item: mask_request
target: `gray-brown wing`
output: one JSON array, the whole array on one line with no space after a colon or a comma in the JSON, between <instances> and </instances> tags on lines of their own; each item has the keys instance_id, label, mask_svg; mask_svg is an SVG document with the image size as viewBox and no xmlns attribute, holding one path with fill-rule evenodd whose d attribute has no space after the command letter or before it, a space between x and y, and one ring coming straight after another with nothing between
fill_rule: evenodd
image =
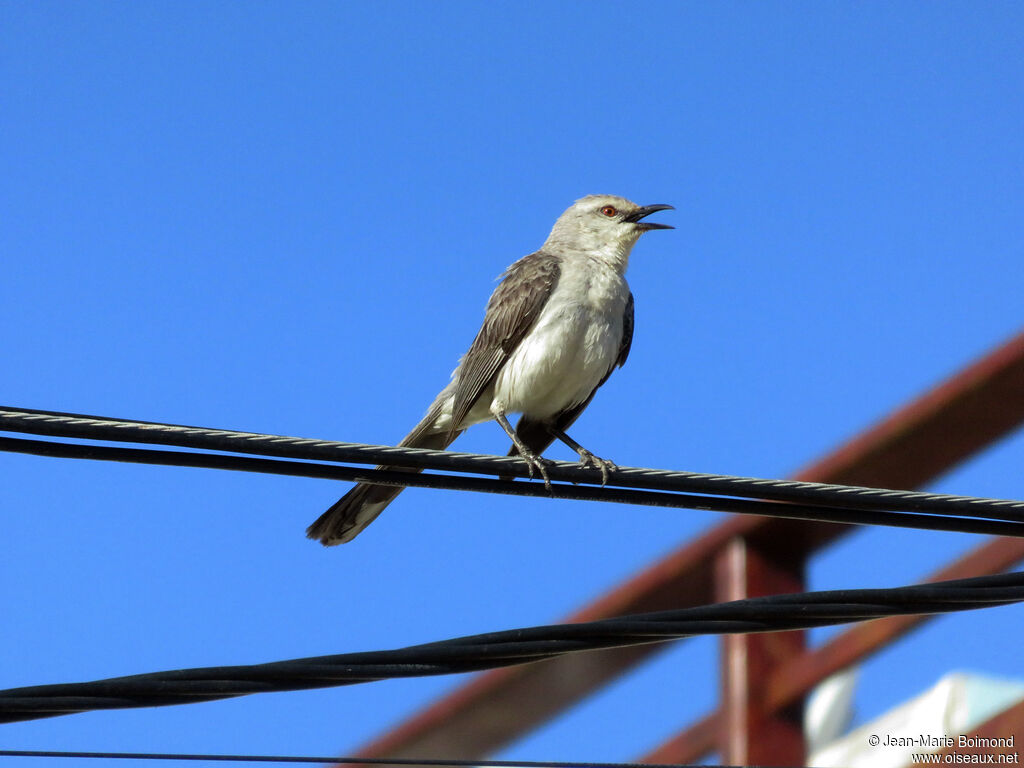
<instances>
[{"instance_id":1,"label":"gray-brown wing","mask_svg":"<svg viewBox=\"0 0 1024 768\"><path fill-rule=\"evenodd\" d=\"M559 258L543 252L538 252L520 259L507 270L488 303L483 324L461 364L454 396L452 430L456 429L481 395L493 381L502 366L535 323L557 283L560 273Z\"/></svg>"},{"instance_id":2,"label":"gray-brown wing","mask_svg":"<svg viewBox=\"0 0 1024 768\"><path fill-rule=\"evenodd\" d=\"M630 352L634 328L634 298L630 292L623 318L623 334L616 362L608 371L599 384L586 400L555 415L550 423L564 433L575 421L591 402L599 387L606 381L616 367L623 367ZM535 454L540 455L554 440L545 423L522 416L515 427L517 435ZM517 448L513 445L509 452L509 456L519 455Z\"/></svg>"},{"instance_id":3,"label":"gray-brown wing","mask_svg":"<svg viewBox=\"0 0 1024 768\"><path fill-rule=\"evenodd\" d=\"M630 351L633 338L634 328L634 297L630 291L624 313L623 322L623 335L620 345L619 353L616 361L617 367L622 367L625 363L628 357ZM611 374L614 369L614 365L605 376L601 383L603 384Z\"/></svg>"}]
</instances>

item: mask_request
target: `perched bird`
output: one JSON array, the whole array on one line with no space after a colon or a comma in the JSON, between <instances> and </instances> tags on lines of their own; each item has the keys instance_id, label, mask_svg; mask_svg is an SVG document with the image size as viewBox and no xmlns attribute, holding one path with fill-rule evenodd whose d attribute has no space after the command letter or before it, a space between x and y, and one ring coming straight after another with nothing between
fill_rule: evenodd
<instances>
[{"instance_id":1,"label":"perched bird","mask_svg":"<svg viewBox=\"0 0 1024 768\"><path fill-rule=\"evenodd\" d=\"M556 437L578 453L582 465L600 469L603 481L615 465L583 448L564 431L577 419L615 367L625 364L633 337L634 301L624 275L633 246L643 232L673 227L643 220L652 213L674 207L663 204L640 206L618 196L591 195L578 200L559 217L541 249L510 265L489 300L480 331L452 374L451 381L437 396L420 423L398 444L404 447L446 449L468 426L495 419L514 443L508 455L518 455L550 485L541 453ZM329 546L350 541L382 512L404 488L362 483L355 486L307 529L307 536ZM514 431L508 420L508 414L522 414ZM385 469L414 472L418 469L381 467Z\"/></svg>"}]
</instances>

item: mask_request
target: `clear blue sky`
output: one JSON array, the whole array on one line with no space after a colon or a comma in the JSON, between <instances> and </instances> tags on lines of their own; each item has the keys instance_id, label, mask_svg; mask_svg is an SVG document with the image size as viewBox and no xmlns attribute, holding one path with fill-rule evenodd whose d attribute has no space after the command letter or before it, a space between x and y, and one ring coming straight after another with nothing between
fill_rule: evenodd
<instances>
[{"instance_id":1,"label":"clear blue sky","mask_svg":"<svg viewBox=\"0 0 1024 768\"><path fill-rule=\"evenodd\" d=\"M556 216L578 196L602 191L679 209L660 216L678 229L647 235L635 250L629 277L636 299L636 338L628 365L613 376L573 432L582 443L622 464L775 477L794 471L1020 329L1024 289L1024 9L1012 2L646 3L6 2L0 5L0 210L2 401L11 405L374 443L395 443L419 417L475 333L494 279L509 263L539 246ZM562 503L422 490L409 491L352 545L328 550L306 540L302 529L345 489L328 481L0 455L4 537L0 550L0 687L83 680L172 668L254 662L387 647L556 620L723 517L709 513ZM462 680L432 678L171 708L88 714L1 727L5 748L344 754ZM714 641L683 644L499 756L525 759L628 760L658 744L715 701ZM904 700L952 668L1023 678L1018 608L940 620L869 664L857 702L863 719ZM903 585L980 542L972 536L875 529L855 534L814 561L813 587ZM966 494L1024 498L1019 434L933 486ZM458 449L503 454L508 443L496 425L480 425L458 442Z\"/></svg>"}]
</instances>

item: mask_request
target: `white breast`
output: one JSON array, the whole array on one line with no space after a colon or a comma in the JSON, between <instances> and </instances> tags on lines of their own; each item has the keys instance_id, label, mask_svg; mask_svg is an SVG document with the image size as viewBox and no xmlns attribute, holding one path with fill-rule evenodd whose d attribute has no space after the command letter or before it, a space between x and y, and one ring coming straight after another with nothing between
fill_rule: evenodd
<instances>
[{"instance_id":1,"label":"white breast","mask_svg":"<svg viewBox=\"0 0 1024 768\"><path fill-rule=\"evenodd\" d=\"M500 371L495 382L493 403L510 412L520 412L540 420L586 400L616 362L623 334L623 318L630 290L622 275L605 263L597 260L572 259L563 262L558 283L533 329L526 336Z\"/></svg>"}]
</instances>

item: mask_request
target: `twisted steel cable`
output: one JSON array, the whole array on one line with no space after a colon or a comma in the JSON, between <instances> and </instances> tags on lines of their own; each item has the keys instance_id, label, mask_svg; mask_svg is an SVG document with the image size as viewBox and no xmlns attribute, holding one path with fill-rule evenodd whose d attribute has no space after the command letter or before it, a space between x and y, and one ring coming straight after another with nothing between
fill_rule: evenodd
<instances>
[{"instance_id":1,"label":"twisted steel cable","mask_svg":"<svg viewBox=\"0 0 1024 768\"><path fill-rule=\"evenodd\" d=\"M529 476L525 463L517 458L351 443L7 407L0 407L0 430L54 437L165 445L202 450L287 458L286 462L177 451L159 451L0 438L0 450L55 456L229 469L388 484L442 488L748 513L852 524L877 524L1017 536L1024 535L1024 502L933 493L628 467L610 472L608 486L598 488L600 472L568 462L552 462L548 472L555 482L550 492L538 484L433 474L420 475L307 463L317 461L396 465L464 473Z\"/></svg>"},{"instance_id":2,"label":"twisted steel cable","mask_svg":"<svg viewBox=\"0 0 1024 768\"><path fill-rule=\"evenodd\" d=\"M470 672L545 660L566 654L626 646L667 642L694 635L762 632L803 629L905 614L947 613L1024 601L1024 572L892 588L839 590L770 596L572 624L529 627L470 636L390 650L351 653L306 658L262 664L175 670L88 682L33 686L0 691L0 724L88 711L192 703L260 693L323 688L389 679Z\"/></svg>"}]
</instances>

